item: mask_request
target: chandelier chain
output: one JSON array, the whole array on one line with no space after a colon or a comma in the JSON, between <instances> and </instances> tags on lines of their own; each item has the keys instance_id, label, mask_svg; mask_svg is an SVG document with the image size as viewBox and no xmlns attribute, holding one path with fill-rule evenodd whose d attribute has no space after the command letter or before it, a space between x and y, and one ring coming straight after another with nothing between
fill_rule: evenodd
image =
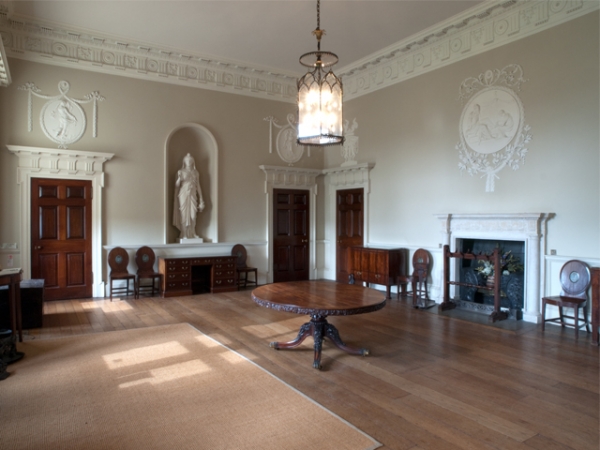
<instances>
[{"instance_id":1,"label":"chandelier chain","mask_svg":"<svg viewBox=\"0 0 600 450\"><path fill-rule=\"evenodd\" d=\"M317 29L320 29L320 0L317 0Z\"/></svg>"}]
</instances>

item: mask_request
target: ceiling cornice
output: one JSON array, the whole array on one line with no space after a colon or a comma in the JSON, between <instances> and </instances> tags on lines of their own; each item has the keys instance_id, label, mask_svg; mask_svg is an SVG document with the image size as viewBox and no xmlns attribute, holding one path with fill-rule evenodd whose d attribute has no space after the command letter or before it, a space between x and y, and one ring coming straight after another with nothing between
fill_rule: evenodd
<instances>
[{"instance_id":1,"label":"ceiling cornice","mask_svg":"<svg viewBox=\"0 0 600 450\"><path fill-rule=\"evenodd\" d=\"M0 62L5 68L5 76L0 65L0 85L11 84L5 56L54 65L237 94L288 102L296 101L296 78L293 74L279 73L263 68L204 58L197 55L185 54L173 49L131 41L56 24L50 24L13 14L8 1L0 3L0 34L4 46L0 45ZM349 100L514 41L599 9L599 1L565 0L490 0L407 39L386 48L336 72L342 76L344 84L344 99Z\"/></svg>"},{"instance_id":2,"label":"ceiling cornice","mask_svg":"<svg viewBox=\"0 0 600 450\"><path fill-rule=\"evenodd\" d=\"M164 47L126 40L81 29L68 28L59 24L52 24L27 17L21 17L2 7L11 1L0 5L0 35L6 49L7 56L41 63L181 85L219 91L291 102L295 101L297 92L296 77L289 74L280 73L256 66L246 66L223 60L210 59Z\"/></svg>"},{"instance_id":3,"label":"ceiling cornice","mask_svg":"<svg viewBox=\"0 0 600 450\"><path fill-rule=\"evenodd\" d=\"M492 0L483 3L417 34L384 49L352 65L342 68L339 72L344 84L344 101L356 98L489 50L518 40L599 9L600 2L596 0L561 0L557 1L541 0Z\"/></svg>"}]
</instances>

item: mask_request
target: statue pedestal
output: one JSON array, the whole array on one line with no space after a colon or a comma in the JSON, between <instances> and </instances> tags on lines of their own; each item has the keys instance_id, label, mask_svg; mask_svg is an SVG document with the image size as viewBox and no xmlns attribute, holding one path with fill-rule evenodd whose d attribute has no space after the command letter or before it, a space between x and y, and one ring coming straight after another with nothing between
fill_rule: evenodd
<instances>
[{"instance_id":1,"label":"statue pedestal","mask_svg":"<svg viewBox=\"0 0 600 450\"><path fill-rule=\"evenodd\" d=\"M204 242L203 238L184 238L179 240L180 244L197 244L202 243Z\"/></svg>"}]
</instances>

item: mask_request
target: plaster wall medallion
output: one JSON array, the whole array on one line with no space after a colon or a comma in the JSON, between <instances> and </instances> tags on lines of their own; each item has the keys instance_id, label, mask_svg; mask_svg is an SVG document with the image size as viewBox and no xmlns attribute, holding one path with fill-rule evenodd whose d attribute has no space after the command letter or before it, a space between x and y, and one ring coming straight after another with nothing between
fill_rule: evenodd
<instances>
[{"instance_id":1,"label":"plaster wall medallion","mask_svg":"<svg viewBox=\"0 0 600 450\"><path fill-rule=\"evenodd\" d=\"M357 164L356 157L358 153L358 136L354 136L354 132L358 126L356 118L354 118L351 126L348 120L345 121L344 126L344 135L345 139L341 149L341 154L345 161L341 166L342 167L352 166Z\"/></svg>"},{"instance_id":2,"label":"plaster wall medallion","mask_svg":"<svg viewBox=\"0 0 600 450\"><path fill-rule=\"evenodd\" d=\"M459 89L459 98L466 103L462 112L459 125L460 142L456 145L460 161L458 166L461 173L465 171L472 176L477 174L486 179L486 192L493 192L495 188L495 180L499 178L497 174L506 166L516 171L523 164L528 150L525 145L531 141L530 127L524 123L524 109L521 101L514 89L519 90L522 83L526 81L522 76L523 71L520 65L512 64L502 69L488 70L475 78L471 77L464 80Z\"/></svg>"},{"instance_id":3,"label":"plaster wall medallion","mask_svg":"<svg viewBox=\"0 0 600 450\"><path fill-rule=\"evenodd\" d=\"M42 94L40 89L33 83L26 83L17 89L28 91L28 131L31 132L33 128L32 111L32 95L48 100L41 109L40 120L40 125L45 135L52 141L58 144L58 148L66 149L68 145L78 141L84 135L87 123L84 109L79 105L93 102L93 137L97 137L97 103L105 99L97 91L93 91L82 99L77 99L67 96L71 84L63 80L58 83L59 95L51 96Z\"/></svg>"},{"instance_id":4,"label":"plaster wall medallion","mask_svg":"<svg viewBox=\"0 0 600 450\"><path fill-rule=\"evenodd\" d=\"M296 117L291 113L287 115L287 125L278 125L277 121L274 117L270 116L262 120L269 121L269 153L272 153L273 131L273 125L280 130L275 138L276 150L280 158L290 166L299 161L304 153L304 147L296 144L297 136Z\"/></svg>"}]
</instances>

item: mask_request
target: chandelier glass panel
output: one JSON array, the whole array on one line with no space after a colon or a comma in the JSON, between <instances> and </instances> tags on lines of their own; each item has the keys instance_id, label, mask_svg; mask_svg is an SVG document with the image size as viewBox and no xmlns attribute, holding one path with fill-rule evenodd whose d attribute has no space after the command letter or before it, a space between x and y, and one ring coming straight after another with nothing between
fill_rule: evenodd
<instances>
[{"instance_id":1,"label":"chandelier glass panel","mask_svg":"<svg viewBox=\"0 0 600 450\"><path fill-rule=\"evenodd\" d=\"M321 39L326 30L320 30L320 0L317 0L317 27L313 32L317 39L318 43L317 51L304 54L300 58L300 63L306 67L312 68L303 77L298 80L298 144L302 145L323 146L340 144L344 143L342 108L343 87L341 81L333 72L331 67L338 62L338 57L333 53L320 50Z\"/></svg>"}]
</instances>

